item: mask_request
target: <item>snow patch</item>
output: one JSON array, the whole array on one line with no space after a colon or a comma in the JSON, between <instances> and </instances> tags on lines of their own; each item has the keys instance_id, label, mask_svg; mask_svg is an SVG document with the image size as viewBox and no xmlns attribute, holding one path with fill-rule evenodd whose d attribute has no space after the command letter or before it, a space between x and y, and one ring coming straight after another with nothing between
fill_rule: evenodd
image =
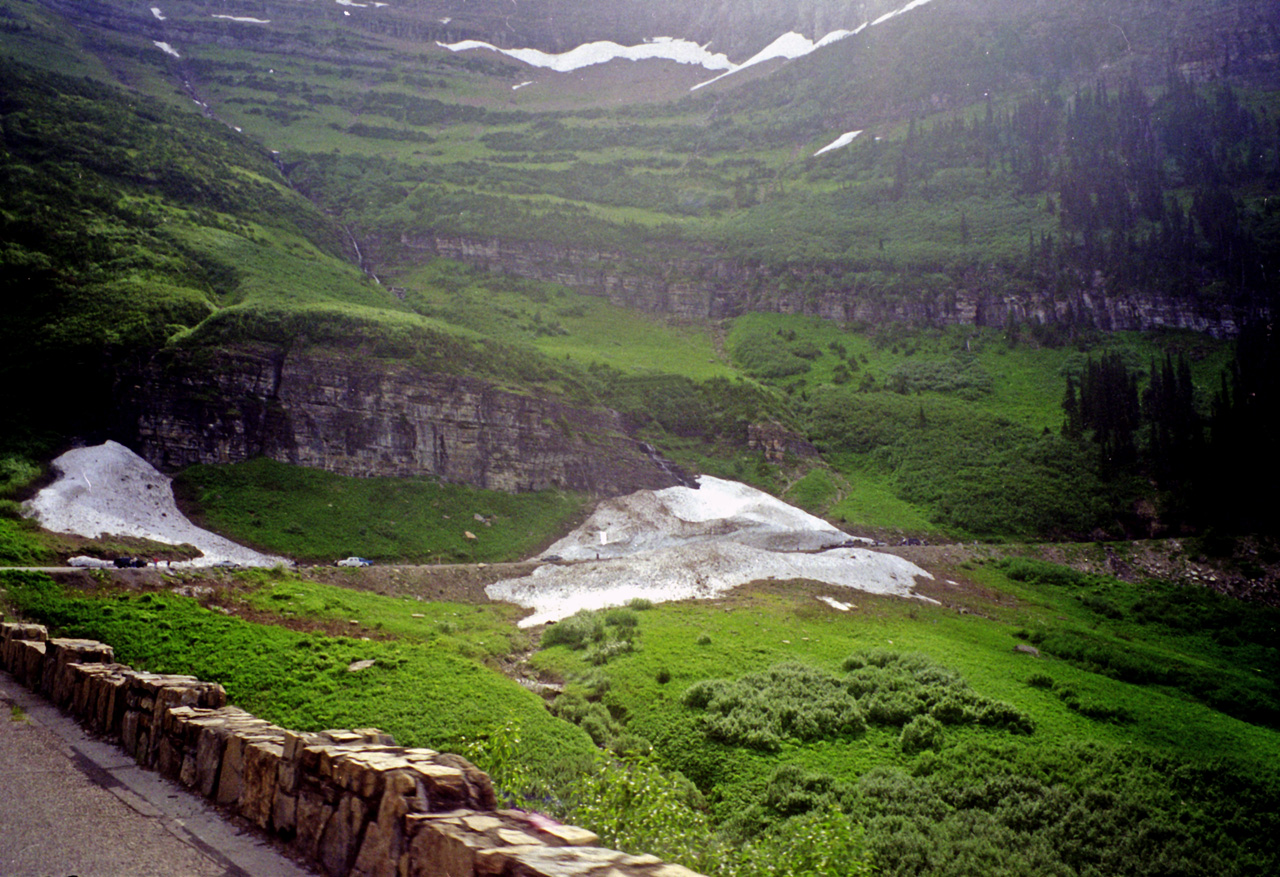
<instances>
[{"instance_id":1,"label":"snow patch","mask_svg":"<svg viewBox=\"0 0 1280 877\"><path fill-rule=\"evenodd\" d=\"M272 23L268 20L241 16L235 16L223 14L212 14L211 18L245 23L266 24Z\"/></svg>"},{"instance_id":2,"label":"snow patch","mask_svg":"<svg viewBox=\"0 0 1280 877\"><path fill-rule=\"evenodd\" d=\"M837 610L845 612L849 611L853 608L852 604L841 601L833 597L824 595L816 598Z\"/></svg>"},{"instance_id":3,"label":"snow patch","mask_svg":"<svg viewBox=\"0 0 1280 877\"><path fill-rule=\"evenodd\" d=\"M836 140L814 153L814 157L818 156L830 151L841 148L850 144L863 131L857 130L851 132L847 132L841 135Z\"/></svg>"},{"instance_id":4,"label":"snow patch","mask_svg":"<svg viewBox=\"0 0 1280 877\"><path fill-rule=\"evenodd\" d=\"M160 8L156 7L150 7L150 11L156 19L161 21L166 20L165 16Z\"/></svg>"},{"instance_id":5,"label":"snow patch","mask_svg":"<svg viewBox=\"0 0 1280 877\"><path fill-rule=\"evenodd\" d=\"M809 54L819 48L859 32L868 25L864 24L855 30L835 30L815 42L796 32L790 32L777 38L768 46L741 64L734 66L719 76L693 86L692 91L718 81L732 74L767 61L777 59L791 60Z\"/></svg>"},{"instance_id":6,"label":"snow patch","mask_svg":"<svg viewBox=\"0 0 1280 877\"><path fill-rule=\"evenodd\" d=\"M774 59L793 60L926 4L932 0L911 0L905 5L851 30L837 29L814 41L796 32L789 32L778 37L766 47L741 64L734 64L722 53L710 53L705 46L687 40L670 37L657 37L640 45L626 46L610 41L601 41L584 44L561 54L552 54L533 49L502 49L484 41L466 40L454 43L436 42L440 46L454 52L486 49L509 56L532 66L566 72L619 59L638 60L660 59L725 71L718 76L692 86L691 91L703 87L741 70ZM339 4L349 6L366 6L353 0L336 0ZM451 18L439 19L441 24L448 24Z\"/></svg>"},{"instance_id":7,"label":"snow patch","mask_svg":"<svg viewBox=\"0 0 1280 877\"><path fill-rule=\"evenodd\" d=\"M153 41L153 44L162 51L176 58L181 58L181 56L169 43L161 41Z\"/></svg>"},{"instance_id":8,"label":"snow patch","mask_svg":"<svg viewBox=\"0 0 1280 877\"><path fill-rule=\"evenodd\" d=\"M534 83L531 81L525 81L518 84L512 86L512 90L519 90Z\"/></svg>"},{"instance_id":9,"label":"snow patch","mask_svg":"<svg viewBox=\"0 0 1280 877\"><path fill-rule=\"evenodd\" d=\"M485 49L501 53L535 67L550 69L559 72L567 72L620 59L635 61L657 59L704 67L711 70L728 69L733 66L724 54L711 52L691 41L666 37L659 37L639 45L624 46L612 41L599 41L581 45L564 53L552 54L533 49L501 49L489 43L476 40L466 40L451 44L436 42L440 46L454 52Z\"/></svg>"},{"instance_id":10,"label":"snow patch","mask_svg":"<svg viewBox=\"0 0 1280 877\"><path fill-rule=\"evenodd\" d=\"M104 445L75 449L55 459L52 464L59 477L23 506L24 512L47 529L95 538L110 535L134 536L168 544L192 543L204 554L195 560L172 563L173 567L208 566L222 560L248 566L270 566L289 563L285 558L262 554L195 526L176 507L170 481L125 446L108 440Z\"/></svg>"},{"instance_id":11,"label":"snow patch","mask_svg":"<svg viewBox=\"0 0 1280 877\"><path fill-rule=\"evenodd\" d=\"M768 60L781 59L792 60L811 53L817 49L860 33L867 28L878 25L890 19L931 2L931 0L912 0L901 8L889 12L870 22L866 22L851 30L838 29L827 34L816 41L811 41L800 34L793 32L782 35L767 47L740 65L735 66L715 78L692 86L690 90L695 90L711 84L737 72Z\"/></svg>"},{"instance_id":12,"label":"snow patch","mask_svg":"<svg viewBox=\"0 0 1280 877\"><path fill-rule=\"evenodd\" d=\"M526 627L563 619L580 610L622 605L638 597L656 602L712 598L742 584L762 579L809 579L863 591L924 599L911 592L917 576L933 578L928 572L901 558L851 545L856 540L822 520L749 486L701 475L698 489L675 487L659 491L643 491L603 502L579 528L547 549L547 553L575 563L545 564L528 576L496 582L485 589L490 599L508 601L534 610L520 625Z\"/></svg>"},{"instance_id":13,"label":"snow patch","mask_svg":"<svg viewBox=\"0 0 1280 877\"><path fill-rule=\"evenodd\" d=\"M871 26L878 25L892 18L910 11L931 2L931 0L913 0L900 8L884 14L872 22Z\"/></svg>"}]
</instances>

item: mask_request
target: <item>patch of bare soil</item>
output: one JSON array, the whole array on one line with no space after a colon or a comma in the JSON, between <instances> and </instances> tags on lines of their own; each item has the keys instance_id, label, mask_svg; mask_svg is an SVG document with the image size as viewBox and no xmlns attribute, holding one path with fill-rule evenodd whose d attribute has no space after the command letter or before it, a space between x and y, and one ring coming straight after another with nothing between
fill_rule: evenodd
<instances>
[{"instance_id":1,"label":"patch of bare soil","mask_svg":"<svg viewBox=\"0 0 1280 877\"><path fill-rule=\"evenodd\" d=\"M490 603L484 588L497 581L529 574L540 564L529 562L487 564L411 565L376 565L360 568L342 568L331 566L298 567L296 571L304 578L322 583L391 596L420 597L425 600L471 603Z\"/></svg>"},{"instance_id":2,"label":"patch of bare soil","mask_svg":"<svg viewBox=\"0 0 1280 877\"><path fill-rule=\"evenodd\" d=\"M128 536L114 536L102 538L92 538L75 534L55 533L41 528L40 539L62 559L78 556L86 556L110 560L119 557L135 557L152 560L176 562L190 560L201 556L200 550L189 543L178 545L157 542L143 538Z\"/></svg>"},{"instance_id":3,"label":"patch of bare soil","mask_svg":"<svg viewBox=\"0 0 1280 877\"><path fill-rule=\"evenodd\" d=\"M927 570L934 576L933 580L918 579L914 591L962 614L988 615L993 607L1014 607L1018 603L1013 598L984 586L969 575L968 567L975 563L1001 558L1005 553L1001 547L976 543L952 543L936 545L900 545L880 547L874 550L899 556Z\"/></svg>"}]
</instances>

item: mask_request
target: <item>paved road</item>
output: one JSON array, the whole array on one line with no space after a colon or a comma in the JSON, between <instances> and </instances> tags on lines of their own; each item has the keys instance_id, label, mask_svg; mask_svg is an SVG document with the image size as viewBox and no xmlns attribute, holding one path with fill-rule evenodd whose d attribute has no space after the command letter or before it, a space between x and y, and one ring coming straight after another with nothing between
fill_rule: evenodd
<instances>
[{"instance_id":1,"label":"paved road","mask_svg":"<svg viewBox=\"0 0 1280 877\"><path fill-rule=\"evenodd\" d=\"M152 772L141 770L114 746L88 737L78 725L0 670L0 875L7 877L309 877L313 874L276 852L251 833L240 831L199 797Z\"/></svg>"}]
</instances>

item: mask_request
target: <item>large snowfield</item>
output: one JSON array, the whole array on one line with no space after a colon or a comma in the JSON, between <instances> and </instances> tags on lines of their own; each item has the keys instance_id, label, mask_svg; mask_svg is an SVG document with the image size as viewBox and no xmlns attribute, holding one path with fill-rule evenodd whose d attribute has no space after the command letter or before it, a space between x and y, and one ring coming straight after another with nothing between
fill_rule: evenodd
<instances>
[{"instance_id":1,"label":"large snowfield","mask_svg":"<svg viewBox=\"0 0 1280 877\"><path fill-rule=\"evenodd\" d=\"M674 487L604 501L579 528L549 548L544 556L557 556L567 563L545 563L528 576L497 582L486 589L487 596L533 609L519 624L526 627L562 620L580 610L624 605L637 597L655 602L713 598L735 587L757 580L809 579L845 589L923 599L912 592L916 577L933 578L926 570L896 556L849 545L850 537L826 522L746 485L701 475L698 489Z\"/></svg>"},{"instance_id":2,"label":"large snowfield","mask_svg":"<svg viewBox=\"0 0 1280 877\"><path fill-rule=\"evenodd\" d=\"M264 554L238 544L194 525L177 509L170 480L122 444L110 441L102 445L73 449L55 459L52 464L59 477L24 505L26 512L48 530L75 534L93 538L114 535L139 537L166 544L192 544L204 555L191 561L171 563L173 568L207 566L224 560L245 566L270 566L289 563L285 558Z\"/></svg>"},{"instance_id":3,"label":"large snowfield","mask_svg":"<svg viewBox=\"0 0 1280 877\"><path fill-rule=\"evenodd\" d=\"M911 591L917 577L932 578L928 572L899 557L859 547L856 540L826 522L765 493L736 482L701 475L698 488L675 487L604 500L581 526L551 546L543 557L556 556L528 576L496 582L485 590L490 599L509 602L534 610L519 623L525 627L561 620L580 610L623 605L636 597L656 602L712 598L751 581L807 579L840 588L923 599ZM26 504L25 511L47 529L95 538L114 535L141 537L168 544L192 543L204 556L172 567L199 567L226 560L244 566L274 566L288 560L258 552L195 526L176 508L170 480L125 446L110 441L102 445L72 450L52 461L58 478ZM841 600L831 595L826 602L840 609Z\"/></svg>"}]
</instances>

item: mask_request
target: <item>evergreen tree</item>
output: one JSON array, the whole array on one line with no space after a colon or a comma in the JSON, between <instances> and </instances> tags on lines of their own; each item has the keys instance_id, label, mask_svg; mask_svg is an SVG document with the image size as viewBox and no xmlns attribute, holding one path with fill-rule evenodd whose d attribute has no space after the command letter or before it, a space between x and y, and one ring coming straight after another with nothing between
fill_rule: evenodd
<instances>
[{"instance_id":1,"label":"evergreen tree","mask_svg":"<svg viewBox=\"0 0 1280 877\"><path fill-rule=\"evenodd\" d=\"M1137 458L1134 435L1140 423L1140 409L1135 375L1131 374L1118 355L1109 354L1097 361L1090 359L1080 388L1079 413L1081 427L1088 432L1091 440L1098 450L1100 468L1105 476L1115 476L1132 467Z\"/></svg>"},{"instance_id":2,"label":"evergreen tree","mask_svg":"<svg viewBox=\"0 0 1280 877\"><path fill-rule=\"evenodd\" d=\"M1277 439L1277 425L1280 421L1280 357L1276 328L1270 322L1246 326L1238 339L1235 357L1222 382L1214 403L1202 482L1196 495L1201 498L1200 517L1203 523L1228 527L1238 532L1280 533L1280 506L1275 499L1280 492L1280 443Z\"/></svg>"}]
</instances>

